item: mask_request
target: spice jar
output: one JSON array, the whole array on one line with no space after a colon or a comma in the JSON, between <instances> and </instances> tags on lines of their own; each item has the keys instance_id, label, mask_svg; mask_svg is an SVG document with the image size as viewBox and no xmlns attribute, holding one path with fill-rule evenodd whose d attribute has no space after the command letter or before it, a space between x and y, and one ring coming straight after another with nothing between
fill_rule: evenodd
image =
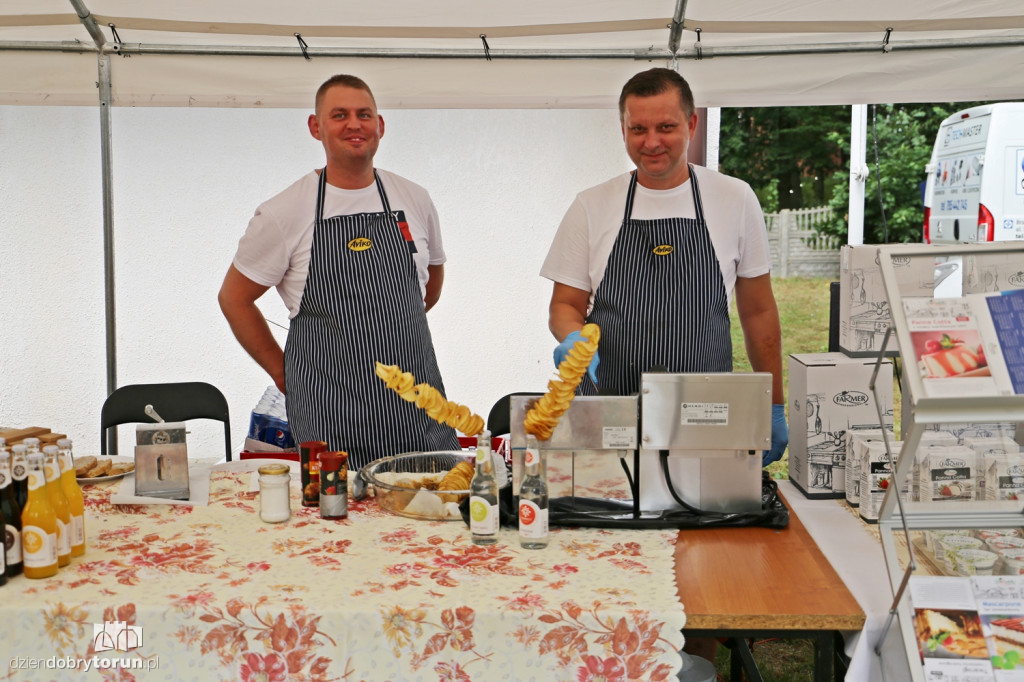
<instances>
[{"instance_id":1,"label":"spice jar","mask_svg":"<svg viewBox=\"0 0 1024 682\"><path fill-rule=\"evenodd\" d=\"M319 465L320 487L319 505L321 518L330 519L347 518L347 453L342 451L326 451L318 453Z\"/></svg>"},{"instance_id":2,"label":"spice jar","mask_svg":"<svg viewBox=\"0 0 1024 682\"><path fill-rule=\"evenodd\" d=\"M277 523L287 521L290 517L290 470L287 464L267 464L259 467L260 499L260 516L263 521L269 523Z\"/></svg>"}]
</instances>

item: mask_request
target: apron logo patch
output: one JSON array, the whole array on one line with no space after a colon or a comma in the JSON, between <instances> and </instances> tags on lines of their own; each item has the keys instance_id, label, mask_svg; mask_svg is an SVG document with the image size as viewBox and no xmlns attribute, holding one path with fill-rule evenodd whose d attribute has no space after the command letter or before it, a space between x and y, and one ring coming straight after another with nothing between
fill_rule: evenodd
<instances>
[{"instance_id":1,"label":"apron logo patch","mask_svg":"<svg viewBox=\"0 0 1024 682\"><path fill-rule=\"evenodd\" d=\"M370 249L372 246L372 241L367 238L355 238L348 242L347 246L350 250L357 251L364 251Z\"/></svg>"},{"instance_id":2,"label":"apron logo patch","mask_svg":"<svg viewBox=\"0 0 1024 682\"><path fill-rule=\"evenodd\" d=\"M662 256L669 255L674 251L674 247L671 245L660 245L655 247L652 251L655 255Z\"/></svg>"}]
</instances>

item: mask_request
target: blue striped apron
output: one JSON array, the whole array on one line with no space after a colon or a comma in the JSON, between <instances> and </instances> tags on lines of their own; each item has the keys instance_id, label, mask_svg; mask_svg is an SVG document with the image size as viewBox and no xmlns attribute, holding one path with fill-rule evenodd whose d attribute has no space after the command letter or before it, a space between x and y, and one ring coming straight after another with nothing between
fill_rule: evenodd
<instances>
[{"instance_id":1,"label":"blue striped apron","mask_svg":"<svg viewBox=\"0 0 1024 682\"><path fill-rule=\"evenodd\" d=\"M629 395L638 393L641 373L660 367L670 372L732 372L732 350L728 299L721 271L705 220L697 179L691 167L690 174L696 217L634 220L631 216L637 181L635 173L631 176L622 225L609 256L605 274L595 293L592 309L586 321L600 325L600 363L597 369L598 385L604 395ZM586 375L578 391L584 395L596 395L597 389Z\"/></svg>"},{"instance_id":2,"label":"blue striped apron","mask_svg":"<svg viewBox=\"0 0 1024 682\"><path fill-rule=\"evenodd\" d=\"M434 421L413 404L403 400L374 374L375 361L397 366L444 392L433 346L414 260L415 247L402 211L392 211L379 176L374 177L383 208L381 213L364 213L323 218L326 169L319 177L313 239L308 273L298 312L291 322L284 353L289 426L297 443L309 440L326 440L330 449L348 451L350 468L356 468L380 457L410 451L459 449L455 430Z\"/></svg>"}]
</instances>

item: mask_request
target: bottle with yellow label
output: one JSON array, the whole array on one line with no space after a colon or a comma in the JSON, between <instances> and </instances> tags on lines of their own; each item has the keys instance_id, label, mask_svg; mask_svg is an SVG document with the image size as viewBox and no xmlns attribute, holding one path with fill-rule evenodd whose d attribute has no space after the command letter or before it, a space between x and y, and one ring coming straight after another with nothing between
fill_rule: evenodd
<instances>
[{"instance_id":1,"label":"bottle with yellow label","mask_svg":"<svg viewBox=\"0 0 1024 682\"><path fill-rule=\"evenodd\" d=\"M55 575L58 571L57 536L57 518L48 493L43 464L43 454L33 453L28 459L28 495L26 504L22 512L23 573L27 578L45 578Z\"/></svg>"},{"instance_id":2,"label":"bottle with yellow label","mask_svg":"<svg viewBox=\"0 0 1024 682\"><path fill-rule=\"evenodd\" d=\"M65 566L69 564L71 559L71 520L68 501L62 489L58 459L58 448L54 445L47 445L43 449L46 486L56 515L58 531L57 538L58 542L57 549L59 566Z\"/></svg>"},{"instance_id":3,"label":"bottle with yellow label","mask_svg":"<svg viewBox=\"0 0 1024 682\"><path fill-rule=\"evenodd\" d=\"M68 502L71 521L70 543L72 556L82 556L85 552L84 503L82 491L76 479L72 450L72 441L68 439L59 439L57 443L61 482L61 486Z\"/></svg>"}]
</instances>

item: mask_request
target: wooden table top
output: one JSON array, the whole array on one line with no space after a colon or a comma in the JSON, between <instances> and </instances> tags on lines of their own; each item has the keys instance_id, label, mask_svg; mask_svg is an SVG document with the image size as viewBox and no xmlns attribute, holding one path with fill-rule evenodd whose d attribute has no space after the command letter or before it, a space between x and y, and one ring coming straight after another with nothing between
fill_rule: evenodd
<instances>
[{"instance_id":1,"label":"wooden table top","mask_svg":"<svg viewBox=\"0 0 1024 682\"><path fill-rule=\"evenodd\" d=\"M865 621L864 612L815 543L791 508L789 526L781 530L750 527L681 530L675 552L677 586L687 617L686 628L736 630L768 629L791 630L861 630Z\"/></svg>"}]
</instances>

